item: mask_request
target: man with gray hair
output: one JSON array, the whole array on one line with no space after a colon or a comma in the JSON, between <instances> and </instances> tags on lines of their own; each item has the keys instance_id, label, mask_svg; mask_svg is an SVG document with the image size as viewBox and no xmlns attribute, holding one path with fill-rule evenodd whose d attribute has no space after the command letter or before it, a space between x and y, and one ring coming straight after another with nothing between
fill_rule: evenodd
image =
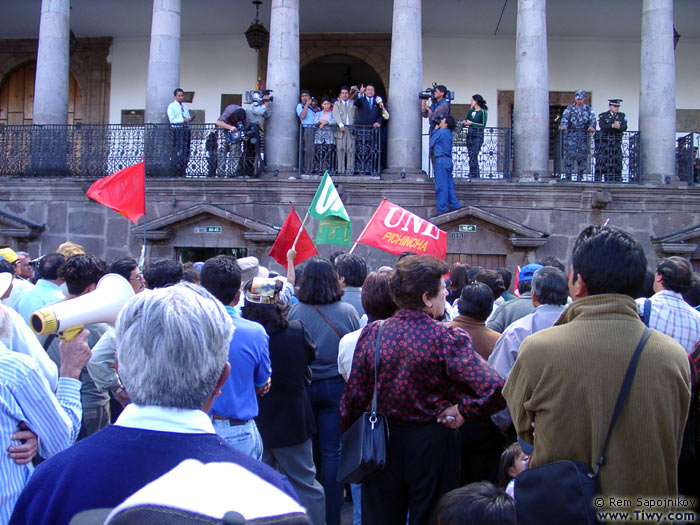
<instances>
[{"instance_id":1,"label":"man with gray hair","mask_svg":"<svg viewBox=\"0 0 700 525\"><path fill-rule=\"evenodd\" d=\"M546 266L536 270L532 278L531 291L531 298L534 309L531 313L509 325L501 335L488 359L489 364L506 380L509 376L519 352L520 346L525 338L541 330L551 327L556 321L565 308L568 296L568 284L566 275L560 270L552 266ZM511 422L510 415L507 408L491 416L493 420L500 428L507 428Z\"/></svg>"},{"instance_id":2,"label":"man with gray hair","mask_svg":"<svg viewBox=\"0 0 700 525\"><path fill-rule=\"evenodd\" d=\"M262 478L296 500L294 492L286 478L273 470L232 448L216 434L207 413L229 375L228 347L233 331L232 322L223 306L203 288L189 283L180 284L139 294L130 299L120 312L116 326L117 352L119 374L132 400L114 424L81 441L69 449L45 462L32 477L17 503L11 523L69 523L72 517L85 510L114 507L145 485L169 471L186 459L195 459L203 463L216 462L235 463ZM246 490L245 484L236 488Z\"/></svg>"}]
</instances>

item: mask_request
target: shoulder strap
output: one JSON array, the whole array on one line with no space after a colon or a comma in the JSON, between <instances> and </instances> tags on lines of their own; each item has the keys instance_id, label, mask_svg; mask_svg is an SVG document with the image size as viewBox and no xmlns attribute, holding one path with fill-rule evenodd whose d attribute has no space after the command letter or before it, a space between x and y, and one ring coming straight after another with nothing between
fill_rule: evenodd
<instances>
[{"instance_id":1,"label":"shoulder strap","mask_svg":"<svg viewBox=\"0 0 700 525\"><path fill-rule=\"evenodd\" d=\"M333 330L339 338L342 338L342 336L338 329L332 324L316 305L311 305L319 314L325 321Z\"/></svg>"},{"instance_id":2,"label":"shoulder strap","mask_svg":"<svg viewBox=\"0 0 700 525\"><path fill-rule=\"evenodd\" d=\"M629 364L619 393L617 399L613 414L605 441L603 447L600 458L597 463L594 477L598 477L601 466L606 462L605 455L614 426L620 414L628 396L636 371L641 354L643 348L650 336L652 332L651 328L646 327L642 337L635 351Z\"/></svg>"},{"instance_id":3,"label":"shoulder strap","mask_svg":"<svg viewBox=\"0 0 700 525\"><path fill-rule=\"evenodd\" d=\"M643 310L643 315L642 319L645 325L649 326L651 310L651 301L647 298L644 303Z\"/></svg>"},{"instance_id":4,"label":"shoulder strap","mask_svg":"<svg viewBox=\"0 0 700 525\"><path fill-rule=\"evenodd\" d=\"M52 344L53 340L56 336L55 332L51 334L49 334L43 345L44 350L48 351L49 346Z\"/></svg>"},{"instance_id":5,"label":"shoulder strap","mask_svg":"<svg viewBox=\"0 0 700 525\"><path fill-rule=\"evenodd\" d=\"M378 329L377 337L375 345L375 351L374 374L374 390L371 410L372 416L376 417L377 411L377 395L379 355L380 342L381 338L381 333L384 322L384 320L381 320Z\"/></svg>"}]
</instances>

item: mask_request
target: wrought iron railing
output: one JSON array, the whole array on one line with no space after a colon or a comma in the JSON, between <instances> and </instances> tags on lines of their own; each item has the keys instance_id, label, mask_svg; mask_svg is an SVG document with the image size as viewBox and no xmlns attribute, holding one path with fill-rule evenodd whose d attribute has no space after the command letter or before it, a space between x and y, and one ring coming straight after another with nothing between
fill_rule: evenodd
<instances>
[{"instance_id":1,"label":"wrought iron railing","mask_svg":"<svg viewBox=\"0 0 700 525\"><path fill-rule=\"evenodd\" d=\"M453 133L452 159L453 163L453 177L468 180L485 179L510 180L512 171L512 134L510 128L477 128L471 129L459 126ZM435 177L432 159L427 170L430 178Z\"/></svg>"},{"instance_id":2,"label":"wrought iron railing","mask_svg":"<svg viewBox=\"0 0 700 525\"><path fill-rule=\"evenodd\" d=\"M49 125L0 125L0 176L69 176L102 177L145 159L147 176L176 177L258 177L263 167L262 154L263 138L257 129L251 129L250 136L234 141L230 134L212 124L192 124L185 127L166 124L149 124L137 126L80 124L63 126Z\"/></svg>"},{"instance_id":3,"label":"wrought iron railing","mask_svg":"<svg viewBox=\"0 0 700 525\"><path fill-rule=\"evenodd\" d=\"M554 167L553 176L566 180L578 182L631 183L641 183L641 146L639 132L630 131L620 132L601 131L589 132L585 130L560 130L557 135L554 159Z\"/></svg>"},{"instance_id":4,"label":"wrought iron railing","mask_svg":"<svg viewBox=\"0 0 700 525\"><path fill-rule=\"evenodd\" d=\"M700 146L700 132L693 132L677 139L676 158L676 170L679 180L684 181L691 185L700 184L700 160L698 153Z\"/></svg>"},{"instance_id":5,"label":"wrought iron railing","mask_svg":"<svg viewBox=\"0 0 700 525\"><path fill-rule=\"evenodd\" d=\"M317 127L300 127L299 136L299 174L322 174L327 171L332 175L366 175L379 176L382 168L381 163L381 128L376 128L372 126L345 126L343 131L336 125L329 125L321 129Z\"/></svg>"}]
</instances>

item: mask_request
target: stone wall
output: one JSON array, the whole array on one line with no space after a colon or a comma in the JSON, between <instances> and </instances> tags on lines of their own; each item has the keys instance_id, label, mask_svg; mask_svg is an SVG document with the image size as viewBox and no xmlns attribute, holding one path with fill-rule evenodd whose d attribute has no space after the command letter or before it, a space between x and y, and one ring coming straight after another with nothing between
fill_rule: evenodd
<instances>
[{"instance_id":1,"label":"stone wall","mask_svg":"<svg viewBox=\"0 0 700 525\"><path fill-rule=\"evenodd\" d=\"M656 257L672 254L655 252L660 249L652 240L700 223L700 188L579 184L456 182L457 194L466 211L452 213L447 221L443 216L441 228L456 233L462 223L477 225L476 233L466 233L462 239L448 238L448 253L491 253L505 256L507 265L511 267L551 255L568 260L576 235L586 225L606 222L627 229L643 243L652 267ZM177 247L238 247L242 244L266 265L270 264L267 254L274 238L274 228L283 225L291 201L302 219L318 185L318 178L299 180L214 180L150 179L146 182L148 223L148 230L147 255L175 257ZM0 242L31 252L32 256L55 250L60 243L69 240L84 245L87 250L107 260L140 253L143 236L143 218L135 227L120 215L86 198L84 193L93 181L86 179L42 179L0 178L0 209L15 218L46 226L35 239L15 233L12 220L0 217ZM355 240L383 196L425 218L435 215L433 182L395 181L337 177L335 181L352 221ZM397 257L360 244L355 253L367 258L372 268L393 263ZM221 233L196 233L195 227L222 226ZM323 256L344 248L333 246L319 246ZM306 226L314 238L318 220L310 218ZM700 249L691 254L686 247L684 253L700 260Z\"/></svg>"}]
</instances>

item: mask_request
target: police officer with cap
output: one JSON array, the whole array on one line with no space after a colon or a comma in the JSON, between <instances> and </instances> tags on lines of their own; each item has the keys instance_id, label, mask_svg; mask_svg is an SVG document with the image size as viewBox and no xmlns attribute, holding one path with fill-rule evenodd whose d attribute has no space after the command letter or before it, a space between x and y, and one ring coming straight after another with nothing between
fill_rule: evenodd
<instances>
[{"instance_id":1,"label":"police officer with cap","mask_svg":"<svg viewBox=\"0 0 700 525\"><path fill-rule=\"evenodd\" d=\"M563 131L565 170L565 181L571 177L574 162L577 162L578 176L580 182L587 165L589 150L589 140L588 133L595 133L596 123L596 116L589 104L584 104L585 90L580 89L575 92L575 102L567 107L563 113L559 130Z\"/></svg>"},{"instance_id":2,"label":"police officer with cap","mask_svg":"<svg viewBox=\"0 0 700 525\"><path fill-rule=\"evenodd\" d=\"M604 175L607 181L621 182L622 164L622 143L623 133L627 130L628 126L625 114L619 111L622 99L609 99L609 110L599 114L598 118L600 130L596 137L596 179L601 180Z\"/></svg>"}]
</instances>

